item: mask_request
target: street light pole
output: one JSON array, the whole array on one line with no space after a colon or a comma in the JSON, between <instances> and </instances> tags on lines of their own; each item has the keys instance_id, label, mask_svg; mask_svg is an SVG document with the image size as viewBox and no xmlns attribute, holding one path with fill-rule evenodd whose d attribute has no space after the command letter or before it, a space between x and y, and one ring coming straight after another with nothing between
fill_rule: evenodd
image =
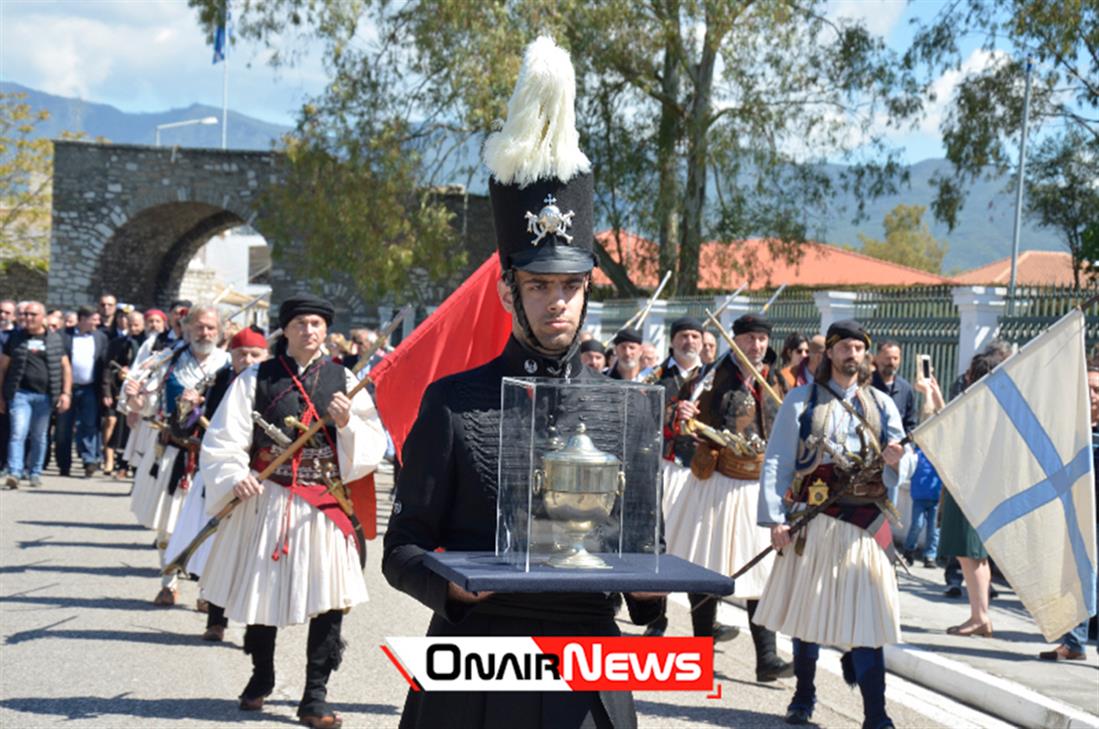
<instances>
[{"instance_id":1,"label":"street light pole","mask_svg":"<svg viewBox=\"0 0 1099 729\"><path fill-rule=\"evenodd\" d=\"M193 119L156 125L155 130L155 146L160 147L160 136L161 130L198 124L205 125L214 125L218 124L218 118L215 116L209 116L199 119Z\"/></svg>"}]
</instances>

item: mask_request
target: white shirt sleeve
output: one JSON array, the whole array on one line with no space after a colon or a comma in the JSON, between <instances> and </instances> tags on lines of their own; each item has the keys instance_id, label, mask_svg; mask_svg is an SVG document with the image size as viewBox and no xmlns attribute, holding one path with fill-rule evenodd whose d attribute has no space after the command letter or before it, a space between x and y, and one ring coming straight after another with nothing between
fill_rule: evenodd
<instances>
[{"instance_id":1,"label":"white shirt sleeve","mask_svg":"<svg viewBox=\"0 0 1099 729\"><path fill-rule=\"evenodd\" d=\"M206 490L206 513L212 516L225 506L232 497L233 486L250 473L250 452L252 444L253 426L251 415L254 405L256 379L258 366L252 366L234 380L216 411L202 441L201 468Z\"/></svg>"},{"instance_id":2,"label":"white shirt sleeve","mask_svg":"<svg viewBox=\"0 0 1099 729\"><path fill-rule=\"evenodd\" d=\"M807 401L809 386L801 386L788 393L781 406L774 422L766 448L760 483L760 497L757 512L757 521L760 526L770 526L785 523L786 519L782 498L793 480L795 473L796 450L799 438L799 416L804 410Z\"/></svg>"},{"instance_id":3,"label":"white shirt sleeve","mask_svg":"<svg viewBox=\"0 0 1099 729\"><path fill-rule=\"evenodd\" d=\"M387 445L387 439L374 403L369 393L363 388L352 397L351 416L348 425L338 429L338 453L341 478L345 483L363 478L374 471L384 456ZM346 374L348 391L359 383L358 379L349 369Z\"/></svg>"}]
</instances>

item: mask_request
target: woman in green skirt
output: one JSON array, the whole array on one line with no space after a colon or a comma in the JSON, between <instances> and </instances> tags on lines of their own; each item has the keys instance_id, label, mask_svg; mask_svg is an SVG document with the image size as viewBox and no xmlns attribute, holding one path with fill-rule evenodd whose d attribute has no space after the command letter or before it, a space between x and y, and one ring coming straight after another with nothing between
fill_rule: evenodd
<instances>
[{"instance_id":1,"label":"woman in green skirt","mask_svg":"<svg viewBox=\"0 0 1099 729\"><path fill-rule=\"evenodd\" d=\"M939 555L946 558L957 557L965 580L971 612L969 619L958 625L949 627L946 632L953 635L991 637L993 631L989 611L989 591L991 583L991 572L987 552L978 534L949 492L943 488L942 495ZM967 386L978 381L1006 359L1006 352L999 348L991 348L974 357L966 374Z\"/></svg>"}]
</instances>

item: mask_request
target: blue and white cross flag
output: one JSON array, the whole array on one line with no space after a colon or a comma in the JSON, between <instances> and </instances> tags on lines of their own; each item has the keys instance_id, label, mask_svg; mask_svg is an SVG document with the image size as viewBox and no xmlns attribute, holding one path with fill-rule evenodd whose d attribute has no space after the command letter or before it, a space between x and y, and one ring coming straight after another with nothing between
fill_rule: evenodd
<instances>
[{"instance_id":1,"label":"blue and white cross flag","mask_svg":"<svg viewBox=\"0 0 1099 729\"><path fill-rule=\"evenodd\" d=\"M1076 308L913 432L910 437L920 446L1030 614L1034 617L1046 640L1054 642L1096 611L1096 530L1095 487L1085 355L1085 316Z\"/></svg>"}]
</instances>

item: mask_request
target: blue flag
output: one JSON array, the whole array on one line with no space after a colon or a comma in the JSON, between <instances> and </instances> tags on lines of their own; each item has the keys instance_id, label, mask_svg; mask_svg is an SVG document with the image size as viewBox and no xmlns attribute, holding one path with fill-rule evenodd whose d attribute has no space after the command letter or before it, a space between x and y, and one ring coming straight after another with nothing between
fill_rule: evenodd
<instances>
[{"instance_id":1,"label":"blue flag","mask_svg":"<svg viewBox=\"0 0 1099 729\"><path fill-rule=\"evenodd\" d=\"M226 58L228 39L229 10L226 4L223 23L216 30L214 41L214 51L212 63L224 62Z\"/></svg>"}]
</instances>

